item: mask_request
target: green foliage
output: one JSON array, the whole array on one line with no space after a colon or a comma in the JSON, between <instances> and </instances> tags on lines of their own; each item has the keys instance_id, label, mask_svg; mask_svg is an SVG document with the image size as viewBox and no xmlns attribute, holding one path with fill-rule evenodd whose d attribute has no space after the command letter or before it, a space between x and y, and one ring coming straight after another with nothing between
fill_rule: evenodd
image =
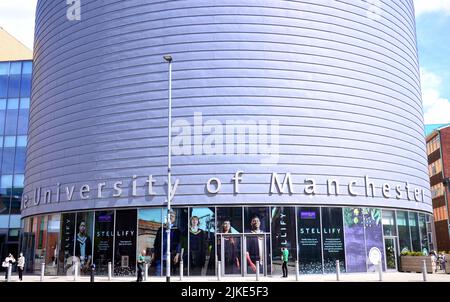
<instances>
[{"instance_id":1,"label":"green foliage","mask_svg":"<svg viewBox=\"0 0 450 302\"><path fill-rule=\"evenodd\" d=\"M421 252L412 252L408 251L406 252L402 252L401 255L404 256L423 256L423 253Z\"/></svg>"}]
</instances>

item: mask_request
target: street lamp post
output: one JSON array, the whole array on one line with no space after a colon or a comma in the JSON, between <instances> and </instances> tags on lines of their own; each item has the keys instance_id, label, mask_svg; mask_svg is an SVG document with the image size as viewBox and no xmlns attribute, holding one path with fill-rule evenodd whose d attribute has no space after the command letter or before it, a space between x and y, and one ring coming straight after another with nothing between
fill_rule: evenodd
<instances>
[{"instance_id":1,"label":"street lamp post","mask_svg":"<svg viewBox=\"0 0 450 302\"><path fill-rule=\"evenodd\" d=\"M170 243L171 223L170 219L171 207L171 123L172 117L171 113L172 101L172 57L168 55L163 56L165 61L169 63L169 78L168 101L168 161L167 174L168 178L167 197L167 214L166 237L167 242L166 247L166 282L170 282L170 270L171 266Z\"/></svg>"}]
</instances>

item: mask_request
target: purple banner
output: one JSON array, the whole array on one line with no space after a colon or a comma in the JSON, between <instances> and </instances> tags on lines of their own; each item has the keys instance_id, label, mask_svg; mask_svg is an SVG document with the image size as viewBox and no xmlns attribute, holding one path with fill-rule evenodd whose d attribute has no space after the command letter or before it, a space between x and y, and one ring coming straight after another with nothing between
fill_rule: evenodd
<instances>
[{"instance_id":1,"label":"purple banner","mask_svg":"<svg viewBox=\"0 0 450 302\"><path fill-rule=\"evenodd\" d=\"M363 210L360 208L344 208L344 223L345 245L346 256L347 266L347 272L366 272L367 269L366 264L366 250L364 244L364 231Z\"/></svg>"},{"instance_id":2,"label":"purple banner","mask_svg":"<svg viewBox=\"0 0 450 302\"><path fill-rule=\"evenodd\" d=\"M316 212L306 212L302 211L300 214L301 219L316 219Z\"/></svg>"},{"instance_id":3,"label":"purple banner","mask_svg":"<svg viewBox=\"0 0 450 302\"><path fill-rule=\"evenodd\" d=\"M367 262L368 268L368 272L375 272L376 268L374 264L370 261L369 257L369 253L371 249L378 249L381 253L381 260L383 264L384 262L384 254L383 235L382 224L381 209L364 208L364 224L365 228L366 248ZM384 271L384 264L383 266Z\"/></svg>"}]
</instances>

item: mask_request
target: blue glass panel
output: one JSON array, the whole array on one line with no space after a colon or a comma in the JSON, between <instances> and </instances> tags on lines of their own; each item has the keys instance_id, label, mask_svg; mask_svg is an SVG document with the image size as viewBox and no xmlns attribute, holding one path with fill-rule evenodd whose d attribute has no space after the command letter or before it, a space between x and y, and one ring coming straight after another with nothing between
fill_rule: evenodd
<instances>
[{"instance_id":1,"label":"blue glass panel","mask_svg":"<svg viewBox=\"0 0 450 302\"><path fill-rule=\"evenodd\" d=\"M20 84L21 76L19 75L11 75L9 79L8 88L8 97L13 98L18 98L20 93Z\"/></svg>"},{"instance_id":2,"label":"blue glass panel","mask_svg":"<svg viewBox=\"0 0 450 302\"><path fill-rule=\"evenodd\" d=\"M14 182L13 184L15 188L23 188L24 184L24 174L15 174L14 177Z\"/></svg>"},{"instance_id":3,"label":"blue glass panel","mask_svg":"<svg viewBox=\"0 0 450 302\"><path fill-rule=\"evenodd\" d=\"M19 110L19 115L17 131L17 135L25 135L27 134L28 126L28 114L29 110L27 109L25 110Z\"/></svg>"},{"instance_id":4,"label":"blue glass panel","mask_svg":"<svg viewBox=\"0 0 450 302\"><path fill-rule=\"evenodd\" d=\"M21 87L21 91L20 93L21 97L29 97L31 93L31 74L23 74L22 77Z\"/></svg>"},{"instance_id":5,"label":"blue glass panel","mask_svg":"<svg viewBox=\"0 0 450 302\"><path fill-rule=\"evenodd\" d=\"M17 139L16 145L19 147L26 147L27 143L27 136L18 136Z\"/></svg>"},{"instance_id":6,"label":"blue glass panel","mask_svg":"<svg viewBox=\"0 0 450 302\"><path fill-rule=\"evenodd\" d=\"M27 61L23 62L23 68L22 73L25 74L31 74L32 72L32 61Z\"/></svg>"},{"instance_id":7,"label":"blue glass panel","mask_svg":"<svg viewBox=\"0 0 450 302\"><path fill-rule=\"evenodd\" d=\"M1 188L11 188L12 186L13 179L13 175L2 175L1 178L0 184Z\"/></svg>"},{"instance_id":8,"label":"blue glass panel","mask_svg":"<svg viewBox=\"0 0 450 302\"><path fill-rule=\"evenodd\" d=\"M25 169L25 165L26 149L25 147L18 147L16 150L15 158L15 162L14 173L24 173Z\"/></svg>"},{"instance_id":9,"label":"blue glass panel","mask_svg":"<svg viewBox=\"0 0 450 302\"><path fill-rule=\"evenodd\" d=\"M18 118L18 110L7 110L6 120L5 127L5 135L16 135L17 124Z\"/></svg>"},{"instance_id":10,"label":"blue glass panel","mask_svg":"<svg viewBox=\"0 0 450 302\"><path fill-rule=\"evenodd\" d=\"M0 99L0 110L6 110L6 106L7 100L5 99Z\"/></svg>"},{"instance_id":11,"label":"blue glass panel","mask_svg":"<svg viewBox=\"0 0 450 302\"><path fill-rule=\"evenodd\" d=\"M16 137L14 136L6 136L5 139L4 143L4 147L15 147L16 143Z\"/></svg>"},{"instance_id":12,"label":"blue glass panel","mask_svg":"<svg viewBox=\"0 0 450 302\"><path fill-rule=\"evenodd\" d=\"M11 62L10 69L10 75L20 75L22 70L22 62Z\"/></svg>"},{"instance_id":13,"label":"blue glass panel","mask_svg":"<svg viewBox=\"0 0 450 302\"><path fill-rule=\"evenodd\" d=\"M3 135L4 133L4 126L6 111L4 110L0 110L0 135Z\"/></svg>"},{"instance_id":14,"label":"blue glass panel","mask_svg":"<svg viewBox=\"0 0 450 302\"><path fill-rule=\"evenodd\" d=\"M30 103L30 98L21 98L20 101L20 109L29 109Z\"/></svg>"},{"instance_id":15,"label":"blue glass panel","mask_svg":"<svg viewBox=\"0 0 450 302\"><path fill-rule=\"evenodd\" d=\"M8 98L7 105L7 109L18 109L19 107L19 99L15 98L10 98L9 100Z\"/></svg>"},{"instance_id":16,"label":"blue glass panel","mask_svg":"<svg viewBox=\"0 0 450 302\"><path fill-rule=\"evenodd\" d=\"M12 174L14 169L14 164L15 148L4 148L3 150L2 169L2 174Z\"/></svg>"},{"instance_id":17,"label":"blue glass panel","mask_svg":"<svg viewBox=\"0 0 450 302\"><path fill-rule=\"evenodd\" d=\"M9 73L9 64L11 63L7 62L0 62L0 76L3 75L8 75Z\"/></svg>"},{"instance_id":18,"label":"blue glass panel","mask_svg":"<svg viewBox=\"0 0 450 302\"><path fill-rule=\"evenodd\" d=\"M8 76L6 75L0 75L0 98L6 98L7 96L8 78Z\"/></svg>"}]
</instances>

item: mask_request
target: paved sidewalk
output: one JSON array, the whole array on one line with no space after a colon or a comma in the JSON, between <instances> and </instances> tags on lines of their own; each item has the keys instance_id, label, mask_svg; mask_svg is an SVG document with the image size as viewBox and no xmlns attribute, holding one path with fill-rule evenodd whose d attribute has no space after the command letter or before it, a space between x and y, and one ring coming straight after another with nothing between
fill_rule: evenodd
<instances>
[{"instance_id":1,"label":"paved sidewalk","mask_svg":"<svg viewBox=\"0 0 450 302\"><path fill-rule=\"evenodd\" d=\"M260 277L261 282L336 282L336 274L327 274L323 275L300 275L297 281L295 275L290 275L287 279L280 276ZM256 277L222 277L220 281L215 276L201 277L185 277L180 281L180 276L173 276L170 281L175 282L256 282ZM383 282L423 282L423 277L422 273L413 273L389 272L382 275ZM348 273L350 274L341 273L340 278L340 282L380 282L378 273ZM90 282L90 277L86 276L80 277L75 281L73 276L45 276L43 282ZM107 276L95 276L95 282L132 282L136 282L136 278L128 277L114 277L109 281ZM450 274L438 273L433 274L427 274L427 282L450 282ZM40 282L40 275L25 275L22 282ZM156 283L166 281L165 277L157 277L151 276L147 282ZM19 282L17 274L13 274L10 282Z\"/></svg>"}]
</instances>

